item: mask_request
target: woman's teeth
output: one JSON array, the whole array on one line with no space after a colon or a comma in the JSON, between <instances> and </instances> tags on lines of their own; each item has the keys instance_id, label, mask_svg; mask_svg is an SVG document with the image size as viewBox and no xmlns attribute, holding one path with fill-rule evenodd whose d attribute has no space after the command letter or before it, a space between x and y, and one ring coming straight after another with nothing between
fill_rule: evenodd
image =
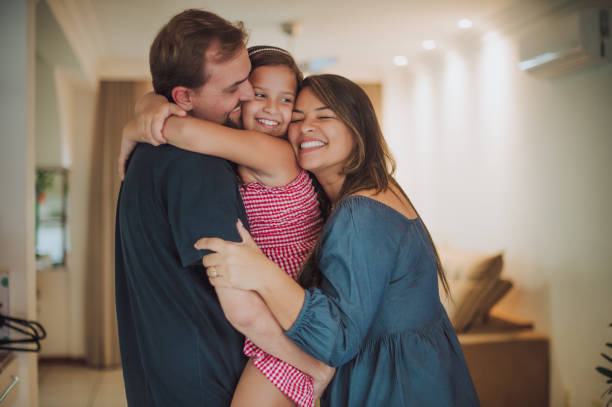
<instances>
[{"instance_id":1,"label":"woman's teeth","mask_svg":"<svg viewBox=\"0 0 612 407\"><path fill-rule=\"evenodd\" d=\"M300 149L305 149L309 148L320 147L325 145L326 144L320 141L308 141L300 144Z\"/></svg>"},{"instance_id":2,"label":"woman's teeth","mask_svg":"<svg viewBox=\"0 0 612 407\"><path fill-rule=\"evenodd\" d=\"M263 125L268 126L278 126L279 124L279 122L271 120L263 119L257 119L257 122Z\"/></svg>"}]
</instances>

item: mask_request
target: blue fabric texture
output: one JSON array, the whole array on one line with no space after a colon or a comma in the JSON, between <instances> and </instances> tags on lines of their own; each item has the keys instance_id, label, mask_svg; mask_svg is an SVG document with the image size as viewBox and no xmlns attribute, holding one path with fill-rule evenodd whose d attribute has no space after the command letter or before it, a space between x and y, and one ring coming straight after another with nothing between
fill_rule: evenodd
<instances>
[{"instance_id":1,"label":"blue fabric texture","mask_svg":"<svg viewBox=\"0 0 612 407\"><path fill-rule=\"evenodd\" d=\"M129 407L194 406L226 407L230 404L235 387L246 362L242 349L244 338L226 320L213 287L209 283L201 264L202 252L195 249L194 244L199 237L214 236L229 240L240 241L234 224L239 217L246 226L246 216L237 188L235 174L226 160L189 152L167 145L158 147L139 145L132 155L120 193L117 211L115 260L116 304L121 354L127 399Z\"/></svg>"},{"instance_id":2,"label":"blue fabric texture","mask_svg":"<svg viewBox=\"0 0 612 407\"><path fill-rule=\"evenodd\" d=\"M361 196L351 196L338 203L326 225L321 238L322 249L319 265L323 278L319 287L308 289L303 307L295 323L286 333L302 349L316 358L337 367L336 375L322 397L320 406L479 406L478 399L454 330L439 299L436 259L426 231L420 219L409 219L393 209L375 200Z\"/></svg>"}]
</instances>

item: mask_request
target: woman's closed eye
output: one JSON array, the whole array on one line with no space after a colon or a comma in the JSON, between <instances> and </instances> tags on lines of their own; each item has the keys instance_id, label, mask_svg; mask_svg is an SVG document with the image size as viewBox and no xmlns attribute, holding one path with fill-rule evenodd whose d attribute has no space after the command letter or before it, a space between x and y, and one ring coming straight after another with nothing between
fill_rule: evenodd
<instances>
[{"instance_id":1,"label":"woman's closed eye","mask_svg":"<svg viewBox=\"0 0 612 407\"><path fill-rule=\"evenodd\" d=\"M301 121L303 121L304 117L304 115L300 112L293 112L290 123L295 123Z\"/></svg>"}]
</instances>

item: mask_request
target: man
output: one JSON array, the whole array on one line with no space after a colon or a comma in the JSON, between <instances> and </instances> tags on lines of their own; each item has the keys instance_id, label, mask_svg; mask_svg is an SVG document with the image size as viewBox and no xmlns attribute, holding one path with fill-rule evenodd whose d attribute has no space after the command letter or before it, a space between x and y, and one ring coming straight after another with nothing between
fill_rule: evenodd
<instances>
[{"instance_id":1,"label":"man","mask_svg":"<svg viewBox=\"0 0 612 407\"><path fill-rule=\"evenodd\" d=\"M205 236L216 236L236 241L240 240L234 225L239 217L246 225L246 216L237 190L236 177L229 163L221 159L184 151L168 145L160 147L140 145L133 154L119 195L116 230L116 302L120 343L127 399L129 406L228 406L246 359L241 353L244 337L234 330L224 315L215 292L208 282L201 263L202 253L193 248L196 240ZM239 120L241 103L254 97L248 79L250 64L245 47L246 35L241 25L235 26L214 14L199 10L187 10L173 18L159 33L151 47L150 62L155 91L196 117L220 123ZM231 301L240 298L241 293L217 290L220 301Z\"/></svg>"}]
</instances>

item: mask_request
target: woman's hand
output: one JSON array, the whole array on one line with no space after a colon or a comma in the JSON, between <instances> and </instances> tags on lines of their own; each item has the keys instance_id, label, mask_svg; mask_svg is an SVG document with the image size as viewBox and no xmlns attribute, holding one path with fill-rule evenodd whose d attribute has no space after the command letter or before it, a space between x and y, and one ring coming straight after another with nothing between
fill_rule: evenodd
<instances>
[{"instance_id":1,"label":"woman's hand","mask_svg":"<svg viewBox=\"0 0 612 407\"><path fill-rule=\"evenodd\" d=\"M204 256L202 262L207 269L207 275L211 284L216 287L226 287L247 290L258 290L265 282L266 278L278 272L285 274L278 266L264 255L258 247L239 219L236 226L243 241L238 243L227 241L217 238L203 238L197 241L195 247L200 250L210 250L214 252Z\"/></svg>"}]
</instances>

